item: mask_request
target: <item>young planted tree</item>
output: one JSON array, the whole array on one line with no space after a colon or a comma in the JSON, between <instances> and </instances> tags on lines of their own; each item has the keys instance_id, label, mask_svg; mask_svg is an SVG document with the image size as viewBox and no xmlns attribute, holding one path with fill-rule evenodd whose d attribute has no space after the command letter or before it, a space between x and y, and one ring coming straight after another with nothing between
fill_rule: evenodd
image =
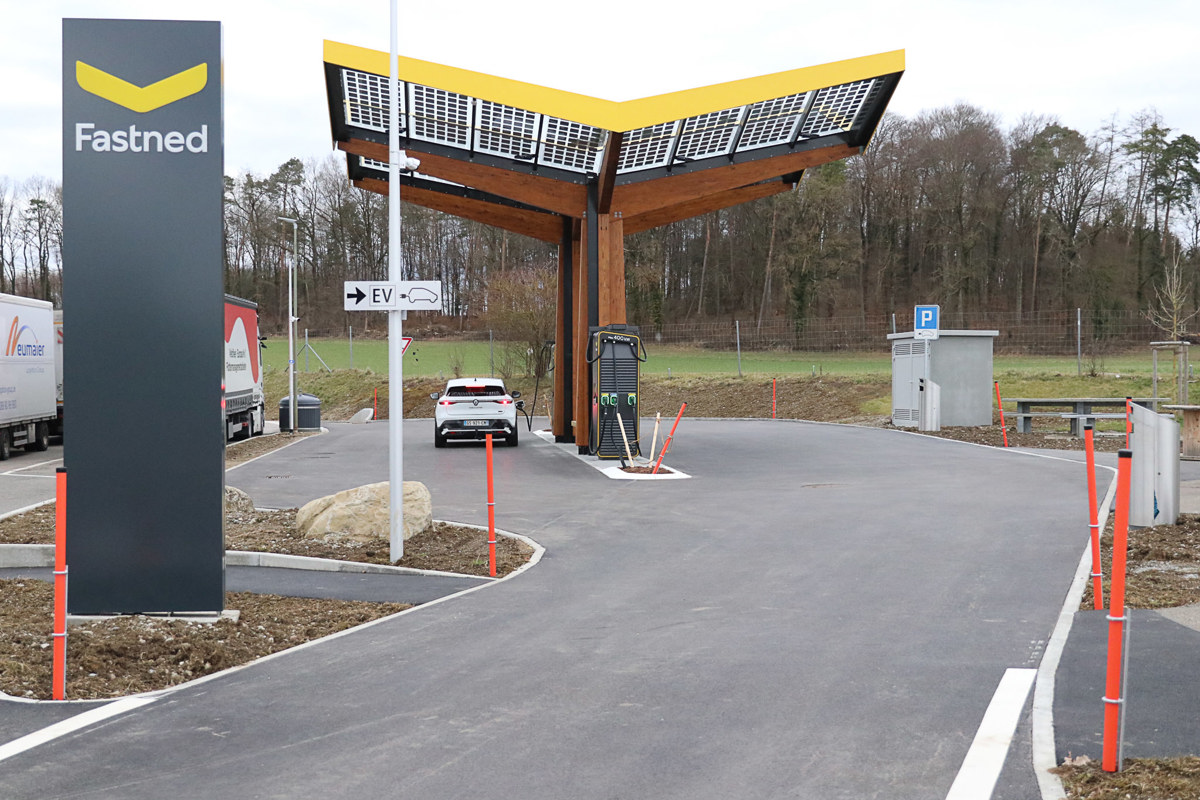
<instances>
[{"instance_id":1,"label":"young planted tree","mask_svg":"<svg viewBox=\"0 0 1200 800\"><path fill-rule=\"evenodd\" d=\"M532 376L539 381L545 377L551 365L551 351L548 345L555 337L557 290L557 271L553 265L543 264L493 272L490 276L485 291L486 320L497 339L503 342L500 373L506 379L520 375Z\"/></svg>"}]
</instances>

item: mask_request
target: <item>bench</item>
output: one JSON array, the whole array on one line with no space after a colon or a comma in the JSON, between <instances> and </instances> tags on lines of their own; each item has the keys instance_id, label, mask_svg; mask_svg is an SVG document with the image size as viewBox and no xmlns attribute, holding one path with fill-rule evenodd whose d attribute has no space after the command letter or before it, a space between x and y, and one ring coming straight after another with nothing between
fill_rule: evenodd
<instances>
[{"instance_id":1,"label":"bench","mask_svg":"<svg viewBox=\"0 0 1200 800\"><path fill-rule=\"evenodd\" d=\"M1032 429L1032 418L1037 417L1053 417L1069 419L1071 435L1082 436L1084 421L1099 419L1121 419L1125 417L1124 410L1127 398L1090 398L1008 398L1007 402L1015 403L1017 410L1015 414L1017 433L1030 433ZM1155 410L1158 403L1169 398L1132 398L1132 402ZM1097 408L1122 409L1121 413L1108 413L1096 412ZM1039 408L1048 409L1059 409L1052 411L1035 411Z\"/></svg>"},{"instance_id":2,"label":"bench","mask_svg":"<svg viewBox=\"0 0 1200 800\"><path fill-rule=\"evenodd\" d=\"M1180 404L1178 405L1164 405L1162 409L1181 412L1183 419L1181 432L1182 448L1182 457L1186 459L1200 459L1200 405Z\"/></svg>"}]
</instances>

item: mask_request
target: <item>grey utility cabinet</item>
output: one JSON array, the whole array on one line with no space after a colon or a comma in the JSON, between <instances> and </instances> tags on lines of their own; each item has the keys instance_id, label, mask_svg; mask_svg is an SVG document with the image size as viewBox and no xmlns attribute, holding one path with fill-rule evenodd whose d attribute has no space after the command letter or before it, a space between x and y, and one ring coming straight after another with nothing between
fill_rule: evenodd
<instances>
[{"instance_id":1,"label":"grey utility cabinet","mask_svg":"<svg viewBox=\"0 0 1200 800\"><path fill-rule=\"evenodd\" d=\"M941 330L937 339L915 338L913 331L888 335L892 350L892 423L899 427L917 427L920 421L922 380L931 381L940 387L940 427L984 426L992 424L993 402L993 341L1000 332L993 330Z\"/></svg>"}]
</instances>

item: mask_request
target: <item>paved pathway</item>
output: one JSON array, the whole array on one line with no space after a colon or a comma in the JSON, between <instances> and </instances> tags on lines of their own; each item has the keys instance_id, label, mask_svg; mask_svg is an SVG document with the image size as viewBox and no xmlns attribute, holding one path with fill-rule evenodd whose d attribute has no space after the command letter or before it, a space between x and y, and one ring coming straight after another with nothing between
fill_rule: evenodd
<instances>
[{"instance_id":1,"label":"paved pathway","mask_svg":"<svg viewBox=\"0 0 1200 800\"><path fill-rule=\"evenodd\" d=\"M157 701L0 763L0 797L13 798L417 797L429 800L484 794L526 798L944 798L1005 669L1037 666L1086 539L1086 489L1077 464L887 431L787 422L683 421L668 460L694 478L667 482L610 481L562 448L525 436L519 449L497 449L497 516L500 527L530 535L548 548L537 568L510 580L171 693ZM343 426L231 472L229 482L250 492L258 504L284 506L346 486L386 478L385 425ZM428 426L406 424L405 477L429 484L438 518L480 523L485 517L482 447L434 449ZM1027 752L1010 757L995 797L1037 797Z\"/></svg>"}]
</instances>

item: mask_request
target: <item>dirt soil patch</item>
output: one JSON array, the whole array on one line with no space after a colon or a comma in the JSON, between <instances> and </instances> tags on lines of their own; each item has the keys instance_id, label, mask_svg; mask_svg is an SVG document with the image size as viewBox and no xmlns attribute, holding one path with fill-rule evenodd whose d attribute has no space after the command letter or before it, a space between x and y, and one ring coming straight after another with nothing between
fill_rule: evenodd
<instances>
[{"instance_id":1,"label":"dirt soil patch","mask_svg":"<svg viewBox=\"0 0 1200 800\"><path fill-rule=\"evenodd\" d=\"M1177 524L1128 530L1125 604L1130 608L1153 609L1184 606L1200 603L1200 515L1181 515ZM1104 599L1109 598L1113 542L1111 518L1101 537L1101 553ZM1081 610L1093 609L1094 603L1090 579L1080 605Z\"/></svg>"},{"instance_id":2,"label":"dirt soil patch","mask_svg":"<svg viewBox=\"0 0 1200 800\"><path fill-rule=\"evenodd\" d=\"M1103 772L1100 762L1082 756L1052 770L1062 777L1069 800L1200 800L1200 758L1189 756L1165 759L1130 758L1125 760L1122 771L1114 773Z\"/></svg>"},{"instance_id":3,"label":"dirt soil patch","mask_svg":"<svg viewBox=\"0 0 1200 800\"><path fill-rule=\"evenodd\" d=\"M237 620L225 619L207 624L136 615L71 625L68 636L67 697L72 700L109 698L161 689L258 659L265 655L343 630L411 607L399 604L321 600L232 592L226 594L226 607L240 612ZM33 580L0 580L0 691L13 696L34 699L51 699L53 586L48 582Z\"/></svg>"}]
</instances>

